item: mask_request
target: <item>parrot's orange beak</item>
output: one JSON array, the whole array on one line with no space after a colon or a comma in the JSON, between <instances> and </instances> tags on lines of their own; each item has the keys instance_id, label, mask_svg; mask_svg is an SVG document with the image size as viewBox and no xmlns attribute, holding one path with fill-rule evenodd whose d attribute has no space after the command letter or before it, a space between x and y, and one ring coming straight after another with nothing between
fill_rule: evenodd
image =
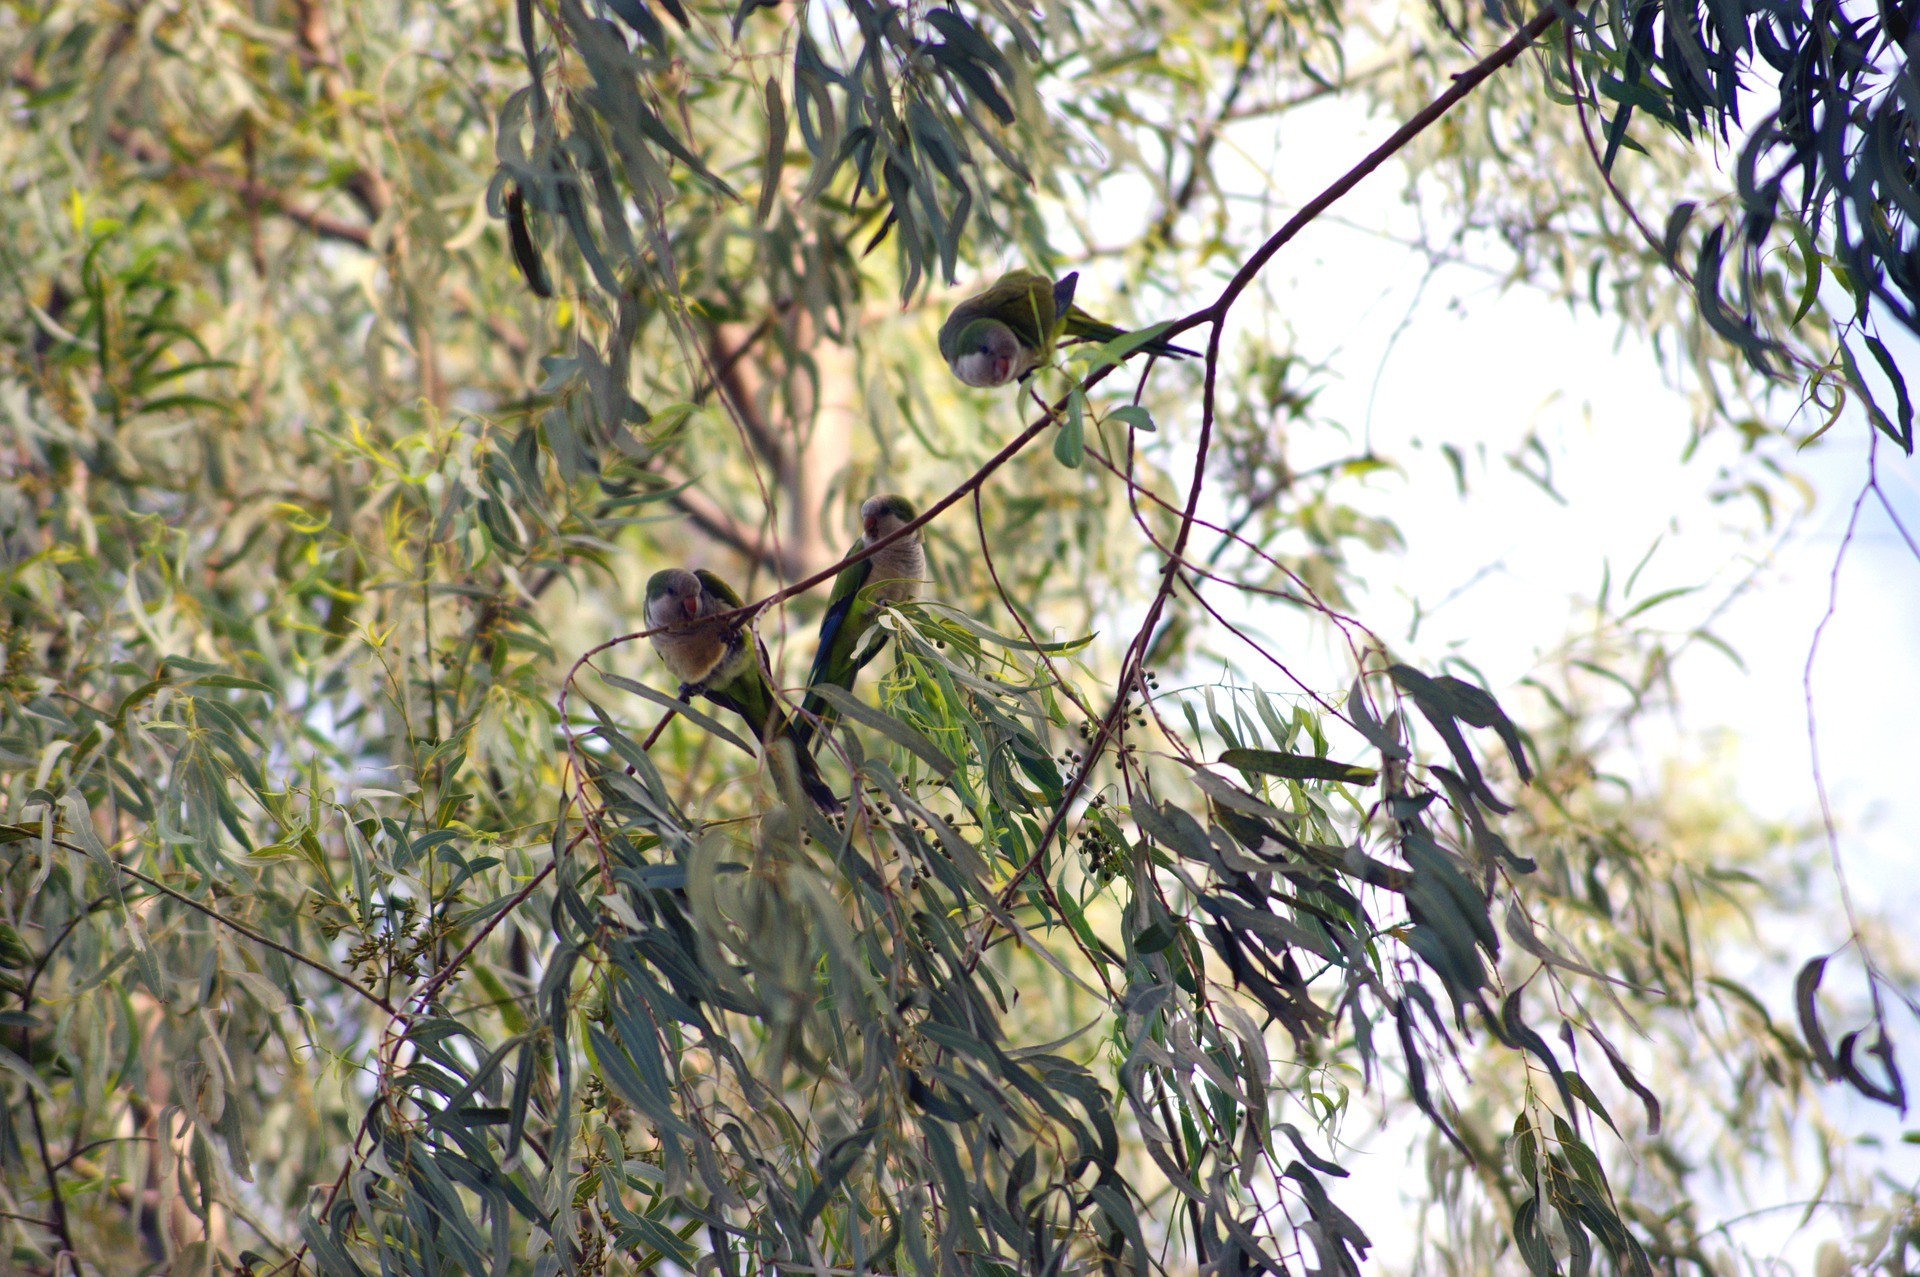
<instances>
[{"instance_id":1,"label":"parrot's orange beak","mask_svg":"<svg viewBox=\"0 0 1920 1277\"><path fill-rule=\"evenodd\" d=\"M690 595L682 600L682 608L687 619L691 620L697 618L699 607L699 595Z\"/></svg>"},{"instance_id":2,"label":"parrot's orange beak","mask_svg":"<svg viewBox=\"0 0 1920 1277\"><path fill-rule=\"evenodd\" d=\"M870 543L878 538L879 534L877 518L865 520L863 526L865 539Z\"/></svg>"}]
</instances>

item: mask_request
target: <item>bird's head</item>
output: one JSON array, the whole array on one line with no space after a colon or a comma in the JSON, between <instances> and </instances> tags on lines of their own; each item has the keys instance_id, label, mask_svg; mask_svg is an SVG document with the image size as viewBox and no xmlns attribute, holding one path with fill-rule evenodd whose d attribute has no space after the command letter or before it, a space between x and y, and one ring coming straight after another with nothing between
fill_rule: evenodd
<instances>
[{"instance_id":1,"label":"bird's head","mask_svg":"<svg viewBox=\"0 0 1920 1277\"><path fill-rule=\"evenodd\" d=\"M702 607L702 585L695 573L682 569L667 569L655 573L649 580L646 593L645 614L649 628L683 625L698 618Z\"/></svg>"},{"instance_id":2,"label":"bird's head","mask_svg":"<svg viewBox=\"0 0 1920 1277\"><path fill-rule=\"evenodd\" d=\"M956 337L951 363L955 374L964 384L978 388L991 388L1007 384L1024 369L1020 366L1022 349L1018 338L1007 324L997 319L981 318L968 323Z\"/></svg>"},{"instance_id":3,"label":"bird's head","mask_svg":"<svg viewBox=\"0 0 1920 1277\"><path fill-rule=\"evenodd\" d=\"M860 515L864 537L868 544L891 534L918 516L916 510L907 499L897 494L883 494L870 497L862 505ZM909 539L918 540L920 535L917 529Z\"/></svg>"}]
</instances>

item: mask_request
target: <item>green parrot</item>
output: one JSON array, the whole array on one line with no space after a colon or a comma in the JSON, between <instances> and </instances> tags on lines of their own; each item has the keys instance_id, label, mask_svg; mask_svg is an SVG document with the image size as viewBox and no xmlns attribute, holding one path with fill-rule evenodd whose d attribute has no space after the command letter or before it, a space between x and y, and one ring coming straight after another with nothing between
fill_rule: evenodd
<instances>
[{"instance_id":1,"label":"green parrot","mask_svg":"<svg viewBox=\"0 0 1920 1277\"><path fill-rule=\"evenodd\" d=\"M943 324L938 337L939 350L963 384L979 388L997 387L1026 376L1051 359L1057 339L1107 342L1128 331L1097 320L1073 304L1078 272L1071 272L1055 283L1034 272L1015 269L983 292L957 305ZM1142 350L1169 357L1194 356L1196 352L1159 340L1143 343Z\"/></svg>"},{"instance_id":2,"label":"green parrot","mask_svg":"<svg viewBox=\"0 0 1920 1277\"><path fill-rule=\"evenodd\" d=\"M782 710L767 677L768 661L763 644L739 619L701 623L707 618L741 607L742 600L724 580L707 570L666 569L655 573L648 581L645 608L647 628L661 630L650 638L663 664L680 682L678 696L687 701L696 693L742 717L762 746L782 735L794 743L800 785L822 812L843 811L843 803L831 792L806 748L806 741Z\"/></svg>"},{"instance_id":3,"label":"green parrot","mask_svg":"<svg viewBox=\"0 0 1920 1277\"><path fill-rule=\"evenodd\" d=\"M881 605L914 599L925 576L924 545L918 528L869 557L842 570L836 578L822 622L798 732L802 742L810 740L814 727L829 720L832 710L824 698L812 689L828 684L851 690L860 670L877 655L889 636L873 626ZM868 497L860 511L863 534L848 550L849 556L898 530L917 516L912 503L898 494Z\"/></svg>"}]
</instances>

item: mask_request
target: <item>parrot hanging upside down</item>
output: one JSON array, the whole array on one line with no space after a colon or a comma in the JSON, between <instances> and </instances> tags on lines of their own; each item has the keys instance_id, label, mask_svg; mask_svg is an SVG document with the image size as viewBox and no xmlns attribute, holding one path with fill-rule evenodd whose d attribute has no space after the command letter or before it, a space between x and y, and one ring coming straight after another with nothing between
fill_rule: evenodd
<instances>
[{"instance_id":1,"label":"parrot hanging upside down","mask_svg":"<svg viewBox=\"0 0 1920 1277\"><path fill-rule=\"evenodd\" d=\"M943 324L938 337L939 350L963 384L979 388L997 387L1025 377L1051 359L1057 339L1105 342L1124 335L1127 330L1099 321L1073 304L1077 271L1053 283L1035 272L1015 269L983 292L957 305ZM1192 356L1198 353L1161 340L1145 342L1139 349L1167 357Z\"/></svg>"},{"instance_id":2,"label":"parrot hanging upside down","mask_svg":"<svg viewBox=\"0 0 1920 1277\"><path fill-rule=\"evenodd\" d=\"M645 608L647 628L667 627L650 638L664 666L681 682L677 694L685 701L696 693L742 717L763 747L780 735L793 742L800 785L820 810L831 813L843 810L843 804L829 789L805 747L805 741L781 709L766 675L768 663L764 647L740 618L713 622L706 619L741 607L742 601L729 585L713 572L667 569L655 573L648 581Z\"/></svg>"},{"instance_id":3,"label":"parrot hanging upside down","mask_svg":"<svg viewBox=\"0 0 1920 1277\"><path fill-rule=\"evenodd\" d=\"M863 648L859 641L872 630L881 605L916 598L925 575L924 545L918 528L837 574L819 632L818 644L797 731L802 742L809 740L816 725L832 716L829 704L813 689L827 683L851 690L860 670L880 652L889 635L876 629ZM847 551L852 555L898 530L917 516L911 502L896 494L870 496L861 507L862 536Z\"/></svg>"}]
</instances>

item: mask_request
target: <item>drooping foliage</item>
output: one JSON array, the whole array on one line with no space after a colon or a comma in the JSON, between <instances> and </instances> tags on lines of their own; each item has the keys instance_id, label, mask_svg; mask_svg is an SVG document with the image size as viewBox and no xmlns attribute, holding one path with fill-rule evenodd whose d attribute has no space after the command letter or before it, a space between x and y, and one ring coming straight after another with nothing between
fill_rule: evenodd
<instances>
[{"instance_id":1,"label":"drooping foliage","mask_svg":"<svg viewBox=\"0 0 1920 1277\"><path fill-rule=\"evenodd\" d=\"M1674 789L1638 795L1595 774L1663 695L1672 660L1634 605L1534 680L1526 714L1462 663L1421 662L1363 624L1358 559L1401 535L1346 496L1386 463L1369 452L1296 469L1291 442L1321 427L1307 362L1240 321L1266 300L1261 236L1246 233L1220 141L1330 95L1413 117L1443 90L1466 100L1403 148L1416 197L1504 230L1519 277L1596 299L1637 330L1675 334L1717 420L1776 437L1728 405L1772 377L1872 396L1851 346L1870 351L1898 406L1871 419L1911 450L1905 387L1873 323L1913 317L1909 78L1901 19L1777 5L1427 12L1364 25L1340 6L917 7L612 0L344 7L206 2L126 11L83 3L9 9L7 320L4 681L4 1183L11 1263L22 1271L383 1273L1356 1271L1401 1216L1347 1190L1350 1142L1379 1114L1423 1153L1420 1266L1446 1272L1737 1269L1699 1202L1707 1153L1758 1160L1818 1129L1817 1077L1902 1105L1878 991L1899 985L1894 957L1872 966L1873 1011L1818 1000L1819 967L1787 1003L1733 969L1726 946L1751 915L1811 908L1798 839ZM820 752L850 811L830 819L800 797L784 746L759 759L648 662L638 584L666 563L724 565L792 689L838 553L841 512L880 489L914 493L934 563L925 599L886 612L891 641ZM1023 399L964 395L933 353L942 308L1002 257L1046 267L1100 260L1113 311L1180 320L1205 359L1148 364L1081 348ZM1920 1238L1867 1214L1858 1251L1901 1268ZM1305 661L1263 636L1276 616L1298 621L1340 657ZM1695 148L1759 117L1727 182ZM1609 220L1641 198L1683 209L1637 240ZM1725 1075L1678 1076L1709 1053Z\"/></svg>"}]
</instances>

